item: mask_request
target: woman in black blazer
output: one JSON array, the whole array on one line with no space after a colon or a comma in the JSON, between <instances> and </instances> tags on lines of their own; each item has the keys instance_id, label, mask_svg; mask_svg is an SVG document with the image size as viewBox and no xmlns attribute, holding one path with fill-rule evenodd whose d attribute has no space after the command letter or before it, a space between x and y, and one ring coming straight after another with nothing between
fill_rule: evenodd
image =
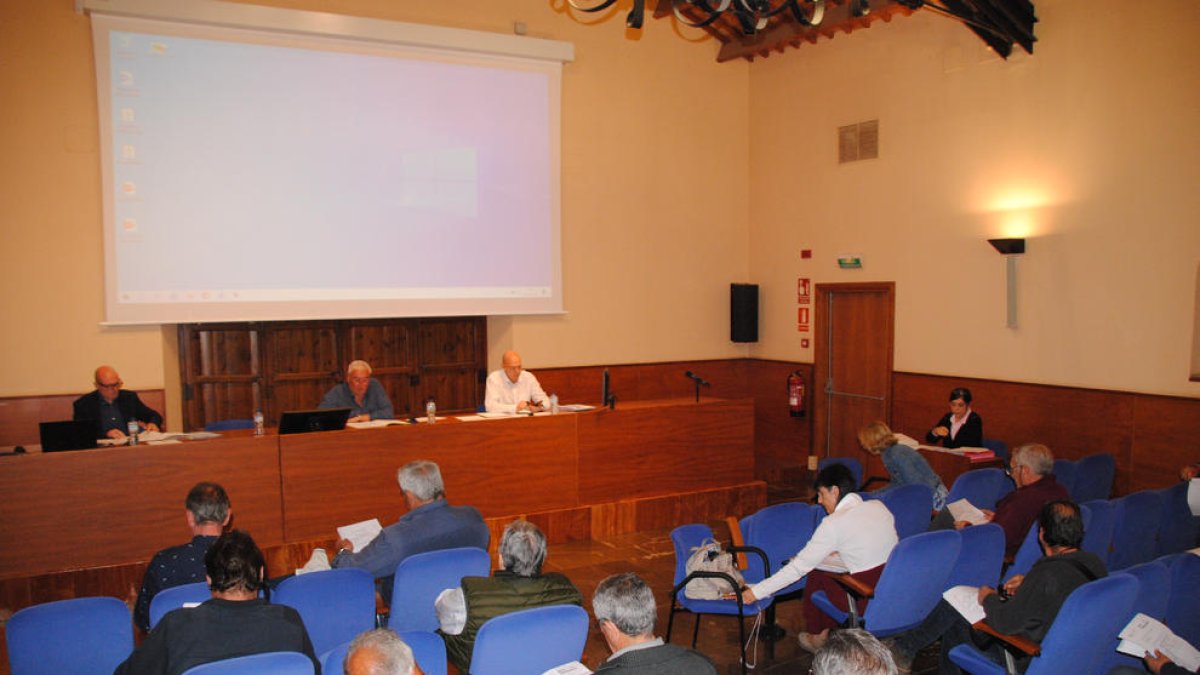
<instances>
[{"instance_id":1,"label":"woman in black blazer","mask_svg":"<svg viewBox=\"0 0 1200 675\"><path fill-rule=\"evenodd\" d=\"M948 448L969 447L981 447L983 438L981 417L970 409L972 394L968 388L954 388L949 395L950 409L926 435L927 443L939 443Z\"/></svg>"}]
</instances>

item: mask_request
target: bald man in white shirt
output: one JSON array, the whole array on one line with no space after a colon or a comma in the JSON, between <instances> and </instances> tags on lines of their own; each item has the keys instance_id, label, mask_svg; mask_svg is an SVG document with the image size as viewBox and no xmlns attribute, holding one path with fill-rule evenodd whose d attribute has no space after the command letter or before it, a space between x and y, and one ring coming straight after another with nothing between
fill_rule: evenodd
<instances>
[{"instance_id":1,"label":"bald man in white shirt","mask_svg":"<svg viewBox=\"0 0 1200 675\"><path fill-rule=\"evenodd\" d=\"M486 380L485 411L490 412L513 413L528 413L539 412L547 408L547 396L534 375L523 369L520 354L511 350L504 353L502 360L502 368L491 373Z\"/></svg>"}]
</instances>

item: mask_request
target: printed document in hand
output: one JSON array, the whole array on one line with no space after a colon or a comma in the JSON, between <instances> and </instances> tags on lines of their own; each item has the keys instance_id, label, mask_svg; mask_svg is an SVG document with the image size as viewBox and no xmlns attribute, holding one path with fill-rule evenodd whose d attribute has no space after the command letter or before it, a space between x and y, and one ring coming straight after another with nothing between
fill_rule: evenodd
<instances>
[{"instance_id":1,"label":"printed document in hand","mask_svg":"<svg viewBox=\"0 0 1200 675\"><path fill-rule=\"evenodd\" d=\"M1193 516L1200 516L1200 478L1192 478L1189 483L1187 495L1188 505Z\"/></svg>"},{"instance_id":2,"label":"printed document in hand","mask_svg":"<svg viewBox=\"0 0 1200 675\"><path fill-rule=\"evenodd\" d=\"M360 552L381 533L382 527L378 519L371 519L348 525L337 528L337 532L341 538L349 540L352 544L355 552Z\"/></svg>"},{"instance_id":3,"label":"printed document in hand","mask_svg":"<svg viewBox=\"0 0 1200 675\"><path fill-rule=\"evenodd\" d=\"M1121 641L1116 649L1120 652L1140 659L1147 653L1152 653L1156 650L1190 673L1200 669L1200 651L1178 636L1162 623L1142 613L1137 613L1119 634Z\"/></svg>"},{"instance_id":4,"label":"printed document in hand","mask_svg":"<svg viewBox=\"0 0 1200 675\"><path fill-rule=\"evenodd\" d=\"M955 521L965 521L975 525L986 524L988 521L984 513L970 503L967 499L964 498L946 505Z\"/></svg>"},{"instance_id":5,"label":"printed document in hand","mask_svg":"<svg viewBox=\"0 0 1200 675\"><path fill-rule=\"evenodd\" d=\"M543 675L591 675L592 671L578 661L572 661L550 669L541 674Z\"/></svg>"},{"instance_id":6,"label":"printed document in hand","mask_svg":"<svg viewBox=\"0 0 1200 675\"><path fill-rule=\"evenodd\" d=\"M312 553L309 560L301 567L295 570L295 575L300 575L311 572L330 570L331 567L327 553L323 548L315 548Z\"/></svg>"},{"instance_id":7,"label":"printed document in hand","mask_svg":"<svg viewBox=\"0 0 1200 675\"><path fill-rule=\"evenodd\" d=\"M979 588L965 585L961 585L950 588L943 593L943 598L961 614L969 623L973 624L985 618L985 611L978 599Z\"/></svg>"}]
</instances>

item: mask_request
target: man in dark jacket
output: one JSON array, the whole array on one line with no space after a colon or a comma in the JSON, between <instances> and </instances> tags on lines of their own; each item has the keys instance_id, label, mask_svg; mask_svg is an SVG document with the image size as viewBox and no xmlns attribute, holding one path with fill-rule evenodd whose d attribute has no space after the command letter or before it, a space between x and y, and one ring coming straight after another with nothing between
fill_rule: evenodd
<instances>
[{"instance_id":1,"label":"man in dark jacket","mask_svg":"<svg viewBox=\"0 0 1200 675\"><path fill-rule=\"evenodd\" d=\"M125 439L129 422L136 421L142 430L158 431L163 421L161 415L144 404L135 392L122 390L122 382L117 372L111 366L103 365L96 369L94 376L95 391L76 399L73 404L73 419L77 421L90 421L96 425L96 438Z\"/></svg>"},{"instance_id":2,"label":"man in dark jacket","mask_svg":"<svg viewBox=\"0 0 1200 675\"><path fill-rule=\"evenodd\" d=\"M596 675L604 673L680 675L716 675L715 666L709 658L698 652L664 642L653 634L656 617L656 605L652 590L635 573L612 575L599 583L593 597L593 610L601 631L613 655L595 670Z\"/></svg>"}]
</instances>

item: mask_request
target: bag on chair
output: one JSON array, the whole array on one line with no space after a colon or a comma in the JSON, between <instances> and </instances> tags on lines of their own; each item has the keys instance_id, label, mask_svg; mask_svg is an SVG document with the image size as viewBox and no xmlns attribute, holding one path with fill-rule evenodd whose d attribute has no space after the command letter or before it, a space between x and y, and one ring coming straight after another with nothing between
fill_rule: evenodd
<instances>
[{"instance_id":1,"label":"bag on chair","mask_svg":"<svg viewBox=\"0 0 1200 675\"><path fill-rule=\"evenodd\" d=\"M738 588L731 588L727 580L719 578L699 578L691 580L684 589L684 595L689 598L700 600L717 600L728 594L738 592L745 585L743 577L735 565L733 554L723 551L721 544L709 538L693 549L685 565L686 574L699 571L718 572L726 574L735 580Z\"/></svg>"}]
</instances>

